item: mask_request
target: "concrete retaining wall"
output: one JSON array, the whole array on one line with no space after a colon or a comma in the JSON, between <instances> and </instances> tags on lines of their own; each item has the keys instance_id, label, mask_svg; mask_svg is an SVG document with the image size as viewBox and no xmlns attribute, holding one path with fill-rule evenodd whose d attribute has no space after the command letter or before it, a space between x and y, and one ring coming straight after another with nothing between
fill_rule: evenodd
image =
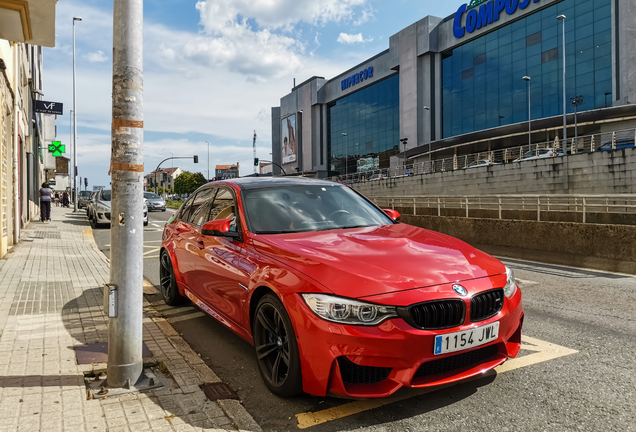
<instances>
[{"instance_id":1,"label":"concrete retaining wall","mask_svg":"<svg viewBox=\"0 0 636 432\"><path fill-rule=\"evenodd\" d=\"M636 274L636 226L624 225L611 225L585 224L566 222L545 222L456 217L418 216L403 214L402 222L447 234L460 239L486 252L497 255L543 262L627 273Z\"/></svg>"},{"instance_id":2,"label":"concrete retaining wall","mask_svg":"<svg viewBox=\"0 0 636 432\"><path fill-rule=\"evenodd\" d=\"M636 147L611 151L588 153L487 167L470 169L367 182L354 184L354 188L369 197L377 196L426 195L476 195L499 194L605 194L636 193Z\"/></svg>"}]
</instances>

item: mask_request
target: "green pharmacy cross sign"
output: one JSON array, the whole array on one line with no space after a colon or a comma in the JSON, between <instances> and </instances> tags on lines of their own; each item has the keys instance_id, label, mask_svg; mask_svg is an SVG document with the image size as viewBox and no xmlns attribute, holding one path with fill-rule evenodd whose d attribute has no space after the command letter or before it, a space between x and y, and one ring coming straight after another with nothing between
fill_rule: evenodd
<instances>
[{"instance_id":1,"label":"green pharmacy cross sign","mask_svg":"<svg viewBox=\"0 0 636 432\"><path fill-rule=\"evenodd\" d=\"M55 156L62 156L62 153L65 153L65 145L64 145L59 141L53 141L48 147L49 152L50 152Z\"/></svg>"}]
</instances>

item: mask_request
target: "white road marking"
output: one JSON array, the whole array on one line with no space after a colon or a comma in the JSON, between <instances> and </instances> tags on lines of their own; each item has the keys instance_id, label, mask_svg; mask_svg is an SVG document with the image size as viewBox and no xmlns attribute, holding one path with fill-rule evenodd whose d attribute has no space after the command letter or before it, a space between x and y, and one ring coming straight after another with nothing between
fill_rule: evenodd
<instances>
[{"instance_id":1,"label":"white road marking","mask_svg":"<svg viewBox=\"0 0 636 432\"><path fill-rule=\"evenodd\" d=\"M523 285L531 285L538 284L538 282L527 280L516 278L515 279L517 283L521 283Z\"/></svg>"}]
</instances>

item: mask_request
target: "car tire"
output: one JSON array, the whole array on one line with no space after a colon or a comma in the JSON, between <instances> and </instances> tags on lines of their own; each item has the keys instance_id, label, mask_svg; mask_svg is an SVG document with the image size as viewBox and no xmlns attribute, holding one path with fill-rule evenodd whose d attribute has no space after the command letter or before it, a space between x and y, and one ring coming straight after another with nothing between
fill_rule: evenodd
<instances>
[{"instance_id":1,"label":"car tire","mask_svg":"<svg viewBox=\"0 0 636 432\"><path fill-rule=\"evenodd\" d=\"M296 337L291 321L281 301L273 294L267 294L259 301L254 314L253 331L255 352L260 373L264 382L271 392L280 397L288 398L302 394L302 378L300 360Z\"/></svg>"},{"instance_id":2,"label":"car tire","mask_svg":"<svg viewBox=\"0 0 636 432\"><path fill-rule=\"evenodd\" d=\"M143 224L144 226L148 226L149 222L148 221L144 221Z\"/></svg>"},{"instance_id":3,"label":"car tire","mask_svg":"<svg viewBox=\"0 0 636 432\"><path fill-rule=\"evenodd\" d=\"M165 207L162 211L163 212L167 211L166 210Z\"/></svg>"},{"instance_id":4,"label":"car tire","mask_svg":"<svg viewBox=\"0 0 636 432\"><path fill-rule=\"evenodd\" d=\"M176 279L170 257L168 252L164 250L161 254L160 261L160 283L161 293L165 303L171 306L176 306L185 302L186 298L180 295L176 281Z\"/></svg>"}]
</instances>

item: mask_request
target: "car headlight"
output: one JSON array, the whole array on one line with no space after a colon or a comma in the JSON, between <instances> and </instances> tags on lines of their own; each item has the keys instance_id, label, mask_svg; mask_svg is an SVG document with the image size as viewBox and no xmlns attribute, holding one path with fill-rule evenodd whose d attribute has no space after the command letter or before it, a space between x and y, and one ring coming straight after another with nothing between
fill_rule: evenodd
<instances>
[{"instance_id":1,"label":"car headlight","mask_svg":"<svg viewBox=\"0 0 636 432\"><path fill-rule=\"evenodd\" d=\"M110 211L110 208L107 207L103 205L99 204L96 205L97 211L98 212L105 213Z\"/></svg>"},{"instance_id":2,"label":"car headlight","mask_svg":"<svg viewBox=\"0 0 636 432\"><path fill-rule=\"evenodd\" d=\"M506 273L507 279L505 287L503 289L504 293L506 297L511 297L514 293L516 289L516 283L513 270L509 268L506 265Z\"/></svg>"},{"instance_id":3,"label":"car headlight","mask_svg":"<svg viewBox=\"0 0 636 432\"><path fill-rule=\"evenodd\" d=\"M306 303L315 314L325 320L343 324L362 325L376 325L389 318L397 317L398 315L395 307L391 306L378 305L324 294L302 294Z\"/></svg>"}]
</instances>

